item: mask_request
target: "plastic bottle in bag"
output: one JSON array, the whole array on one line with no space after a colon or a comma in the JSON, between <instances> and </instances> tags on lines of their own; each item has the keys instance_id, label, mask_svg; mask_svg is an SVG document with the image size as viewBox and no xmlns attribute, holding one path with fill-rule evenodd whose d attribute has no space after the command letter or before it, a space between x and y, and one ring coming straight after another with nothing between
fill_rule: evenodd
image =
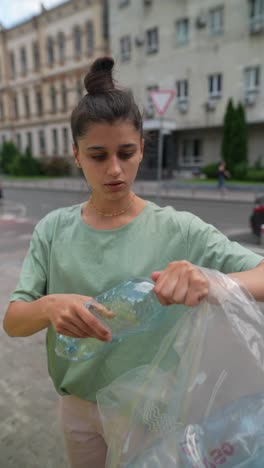
<instances>
[{"instance_id":1,"label":"plastic bottle in bag","mask_svg":"<svg viewBox=\"0 0 264 468\"><path fill-rule=\"evenodd\" d=\"M85 304L88 310L92 313L112 331L112 342L103 342L93 338L74 338L59 334L56 335L56 345L55 352L60 356L75 361L79 361L92 358L96 353L105 351L116 343L135 333L141 333L146 330L150 330L157 321L162 318L162 313L165 307L161 305L152 291L154 284L151 280L143 278L137 278L124 282L96 297L94 301L91 301ZM115 317L111 319L103 317L100 312L100 308L95 305L99 303L115 313Z\"/></svg>"},{"instance_id":2,"label":"plastic bottle in bag","mask_svg":"<svg viewBox=\"0 0 264 468\"><path fill-rule=\"evenodd\" d=\"M226 468L241 467L246 468L263 468L264 462L264 394L258 394L244 397L217 411L214 416L210 417L201 424L187 426L180 444L180 454L186 468L216 468L219 466Z\"/></svg>"}]
</instances>

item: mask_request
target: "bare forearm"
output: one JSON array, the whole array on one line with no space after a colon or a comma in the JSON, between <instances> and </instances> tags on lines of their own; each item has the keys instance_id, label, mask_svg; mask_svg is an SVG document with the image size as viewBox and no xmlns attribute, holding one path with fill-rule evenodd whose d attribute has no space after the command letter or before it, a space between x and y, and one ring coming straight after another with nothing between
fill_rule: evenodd
<instances>
[{"instance_id":1,"label":"bare forearm","mask_svg":"<svg viewBox=\"0 0 264 468\"><path fill-rule=\"evenodd\" d=\"M257 301L262 302L264 301L264 264L262 261L257 267L251 270L235 273L233 273L227 276L238 279L252 295Z\"/></svg>"},{"instance_id":2,"label":"bare forearm","mask_svg":"<svg viewBox=\"0 0 264 468\"><path fill-rule=\"evenodd\" d=\"M32 335L48 327L50 320L48 314L48 309L44 305L46 297L41 298L32 302L28 302L18 301L10 303L3 321L3 327L6 332L9 336L16 337L24 337Z\"/></svg>"}]
</instances>

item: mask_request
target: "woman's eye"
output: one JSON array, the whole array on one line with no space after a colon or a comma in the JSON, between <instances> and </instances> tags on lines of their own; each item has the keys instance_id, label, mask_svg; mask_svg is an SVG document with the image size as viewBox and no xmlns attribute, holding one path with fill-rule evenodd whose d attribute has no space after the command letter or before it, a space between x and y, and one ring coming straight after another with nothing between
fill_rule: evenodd
<instances>
[{"instance_id":1,"label":"woman's eye","mask_svg":"<svg viewBox=\"0 0 264 468\"><path fill-rule=\"evenodd\" d=\"M92 159L100 161L104 160L106 157L106 156L102 154L102 155L101 156L100 154L91 156L92 158Z\"/></svg>"},{"instance_id":2,"label":"woman's eye","mask_svg":"<svg viewBox=\"0 0 264 468\"><path fill-rule=\"evenodd\" d=\"M128 159L134 155L134 152L127 152L126 153L122 153L118 156L122 159Z\"/></svg>"}]
</instances>

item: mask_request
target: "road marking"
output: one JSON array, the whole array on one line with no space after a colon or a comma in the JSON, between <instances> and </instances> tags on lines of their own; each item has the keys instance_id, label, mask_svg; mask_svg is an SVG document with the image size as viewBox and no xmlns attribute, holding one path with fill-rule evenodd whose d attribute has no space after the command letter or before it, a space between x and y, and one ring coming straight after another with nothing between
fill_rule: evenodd
<instances>
[{"instance_id":1,"label":"road marking","mask_svg":"<svg viewBox=\"0 0 264 468\"><path fill-rule=\"evenodd\" d=\"M22 218L26 217L27 209L27 208L24 204L13 202L14 201L4 199L0 206L0 212L1 210L4 216L6 211L8 215L12 213L20 218Z\"/></svg>"}]
</instances>

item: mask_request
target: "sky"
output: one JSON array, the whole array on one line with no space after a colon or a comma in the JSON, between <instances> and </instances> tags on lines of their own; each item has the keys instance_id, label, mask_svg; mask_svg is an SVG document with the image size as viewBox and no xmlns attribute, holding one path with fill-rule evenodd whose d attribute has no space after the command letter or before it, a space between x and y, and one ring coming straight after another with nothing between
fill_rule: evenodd
<instances>
[{"instance_id":1,"label":"sky","mask_svg":"<svg viewBox=\"0 0 264 468\"><path fill-rule=\"evenodd\" d=\"M63 0L8 0L0 0L0 22L3 26L7 28L17 23L29 18L31 16L40 13L41 9L41 3L48 9L61 3L63 3Z\"/></svg>"}]
</instances>

